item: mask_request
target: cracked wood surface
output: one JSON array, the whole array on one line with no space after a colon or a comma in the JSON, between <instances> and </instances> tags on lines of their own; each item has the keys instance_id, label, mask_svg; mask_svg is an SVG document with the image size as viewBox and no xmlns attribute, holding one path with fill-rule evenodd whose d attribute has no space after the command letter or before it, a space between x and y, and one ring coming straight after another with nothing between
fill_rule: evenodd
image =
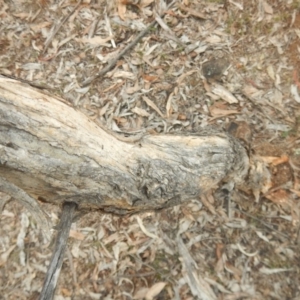
<instances>
[{"instance_id":1,"label":"cracked wood surface","mask_svg":"<svg viewBox=\"0 0 300 300\"><path fill-rule=\"evenodd\" d=\"M247 174L249 161L245 150L238 141L226 133L211 129L190 133L146 135L134 143L125 142L98 125L81 112L70 106L64 100L52 96L16 80L0 77L0 175L3 180L1 185L6 187L4 192L9 194L9 185L25 192L34 200L40 200L60 205L65 201L75 201L81 209L99 209L103 211L123 215L153 209L158 209L178 204L188 200L197 198L200 194L215 186L221 181L239 181ZM10 194L16 199L17 194Z\"/></svg>"}]
</instances>

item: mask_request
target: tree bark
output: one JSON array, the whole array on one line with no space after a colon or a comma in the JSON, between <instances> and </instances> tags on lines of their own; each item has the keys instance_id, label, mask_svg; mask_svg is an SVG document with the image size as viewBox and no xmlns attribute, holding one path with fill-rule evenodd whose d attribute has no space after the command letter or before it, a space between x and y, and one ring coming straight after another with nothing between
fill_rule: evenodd
<instances>
[{"instance_id":1,"label":"tree bark","mask_svg":"<svg viewBox=\"0 0 300 300\"><path fill-rule=\"evenodd\" d=\"M81 112L72 107L65 101L15 80L0 76L0 191L22 200L28 206L36 206L37 200L58 204L68 201L76 202L80 209L98 209L102 211L122 215L152 209L158 209L178 204L197 197L223 180L239 181L247 174L249 161L246 151L236 139L226 133L210 129L192 133L147 135L135 142L125 142L98 125Z\"/></svg>"}]
</instances>

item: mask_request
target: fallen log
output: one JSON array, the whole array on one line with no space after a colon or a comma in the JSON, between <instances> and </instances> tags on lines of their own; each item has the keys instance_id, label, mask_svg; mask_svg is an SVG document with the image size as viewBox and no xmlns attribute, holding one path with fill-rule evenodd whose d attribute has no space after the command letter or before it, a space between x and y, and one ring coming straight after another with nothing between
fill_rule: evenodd
<instances>
[{"instance_id":1,"label":"fallen log","mask_svg":"<svg viewBox=\"0 0 300 300\"><path fill-rule=\"evenodd\" d=\"M55 247L39 299L44 300L53 299L71 225L75 211L86 210L95 210L122 215L157 209L179 204L197 197L222 181L239 182L248 173L249 161L246 151L236 139L226 133L211 129L191 133L147 135L133 139L126 139L106 130L72 107L65 101L18 81L0 76L0 191L19 201L29 209L49 238L49 225L47 215L39 206L38 200L63 206ZM0 202L0 210L5 204Z\"/></svg>"},{"instance_id":2,"label":"fallen log","mask_svg":"<svg viewBox=\"0 0 300 300\"><path fill-rule=\"evenodd\" d=\"M64 202L75 202L79 209L97 209L104 212L122 215L172 206L196 198L201 194L215 186L221 181L239 181L247 174L249 161L246 151L236 139L224 132L209 129L193 133L146 135L134 142L128 142L98 125L81 112L72 107L64 100L50 95L33 87L12 79L0 76L0 190L25 204L39 221L45 224L45 217L39 207L38 200L60 205Z\"/></svg>"}]
</instances>

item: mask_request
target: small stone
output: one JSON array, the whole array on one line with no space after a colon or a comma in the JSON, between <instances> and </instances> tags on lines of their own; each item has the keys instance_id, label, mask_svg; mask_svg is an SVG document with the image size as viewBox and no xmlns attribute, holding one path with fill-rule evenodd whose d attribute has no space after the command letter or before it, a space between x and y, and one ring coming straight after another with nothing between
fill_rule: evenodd
<instances>
[{"instance_id":1,"label":"small stone","mask_svg":"<svg viewBox=\"0 0 300 300\"><path fill-rule=\"evenodd\" d=\"M216 79L216 80L220 79L223 74L224 71L228 68L229 64L229 63L228 59L224 58L214 58L208 61L203 64L202 69L203 74L206 79Z\"/></svg>"}]
</instances>

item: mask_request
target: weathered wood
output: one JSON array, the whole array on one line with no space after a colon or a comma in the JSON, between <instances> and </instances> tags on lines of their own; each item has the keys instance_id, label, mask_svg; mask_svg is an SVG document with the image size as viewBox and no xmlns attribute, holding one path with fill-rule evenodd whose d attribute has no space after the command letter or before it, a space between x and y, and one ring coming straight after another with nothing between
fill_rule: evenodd
<instances>
[{"instance_id":1,"label":"weathered wood","mask_svg":"<svg viewBox=\"0 0 300 300\"><path fill-rule=\"evenodd\" d=\"M12 79L0 77L0 175L2 182L0 189L6 193L13 189L24 192L32 199L37 199L61 205L64 201L75 201L80 208L91 208L122 215L132 213L175 205L197 197L223 180L237 181L244 177L248 170L248 157L245 150L236 139L225 133L213 130L205 130L197 133L146 135L134 143L126 143L103 129L81 112L70 106L64 100L50 96L30 86ZM12 192L12 196L17 198L19 193Z\"/></svg>"},{"instance_id":2,"label":"weathered wood","mask_svg":"<svg viewBox=\"0 0 300 300\"><path fill-rule=\"evenodd\" d=\"M64 202L62 213L58 227L58 233L56 239L55 248L52 255L51 259L51 263L49 264L42 291L40 295L39 300L44 300L53 299L53 298L57 284L58 279L63 262L64 253L67 246L67 242L69 235L74 214L77 207L75 203L69 202Z\"/></svg>"}]
</instances>

